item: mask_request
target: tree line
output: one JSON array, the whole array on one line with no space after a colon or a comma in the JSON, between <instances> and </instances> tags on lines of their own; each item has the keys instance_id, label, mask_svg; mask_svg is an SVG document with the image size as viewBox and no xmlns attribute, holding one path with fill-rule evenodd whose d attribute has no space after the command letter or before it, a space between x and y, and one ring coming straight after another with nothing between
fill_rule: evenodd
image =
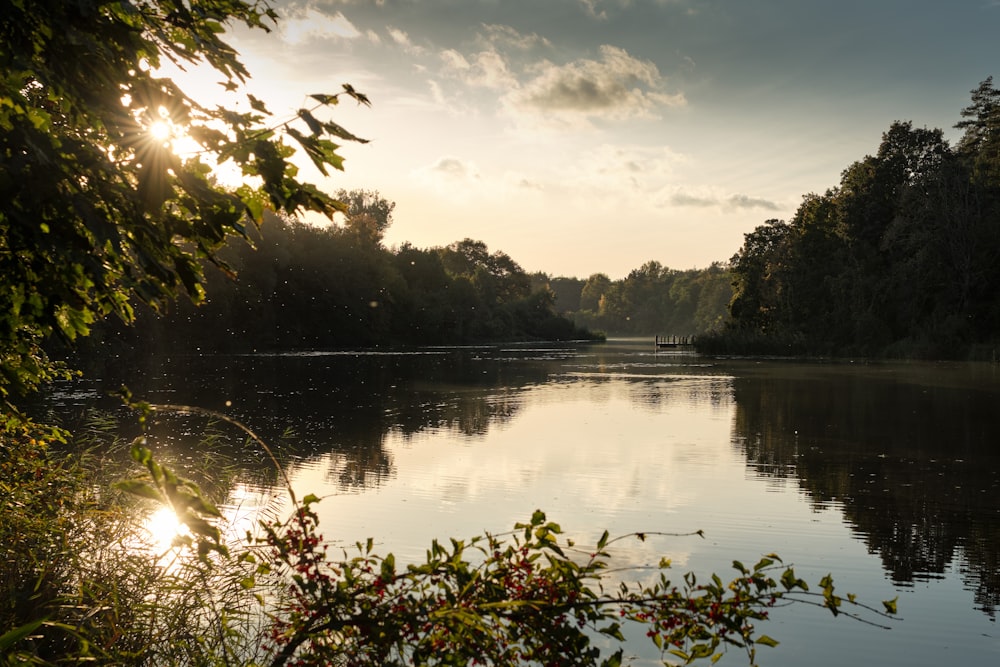
<instances>
[{"instance_id":1,"label":"tree line","mask_svg":"<svg viewBox=\"0 0 1000 667\"><path fill-rule=\"evenodd\" d=\"M546 284L555 296L556 308L579 326L616 335L695 335L720 328L727 318L727 308L732 295L731 277L727 265L717 262L704 269L674 270L654 261L648 261L622 279L613 280L603 273L595 273L585 280L577 278L549 278L542 273L532 276L537 283Z\"/></svg>"},{"instance_id":2,"label":"tree line","mask_svg":"<svg viewBox=\"0 0 1000 667\"><path fill-rule=\"evenodd\" d=\"M78 342L83 357L131 350L155 351L255 351L393 345L459 344L504 340L586 340L611 335L696 334L721 326L732 291L729 270L718 262L705 269L673 270L651 260L618 281L598 272L587 279L554 277L541 272L529 274L504 251L491 251L484 242L467 238L447 246L422 249L408 243L389 249L382 243L396 205L374 190L337 191L336 197L348 206L344 220L321 226L266 211L261 230L251 230L253 244L235 240L218 253L221 272L205 268L205 302L177 301L156 308L137 306L135 321L128 326L112 318L98 324L94 336Z\"/></svg>"},{"instance_id":3,"label":"tree line","mask_svg":"<svg viewBox=\"0 0 1000 667\"><path fill-rule=\"evenodd\" d=\"M593 334L554 312L554 295L546 286L533 284L532 277L503 251L490 251L484 242L466 238L444 247L421 249L408 244L387 249L381 241L391 222L395 204L373 191L362 190L335 193L348 206L345 220L321 226L267 212L261 230L252 237L253 245L236 241L218 253L227 271L206 271L205 303L176 302L158 311L140 308L132 327L110 321L93 338L89 353L101 347L119 348L137 346L145 350L256 351L283 349L316 349L352 346L454 344L502 340L562 340L595 338Z\"/></svg>"},{"instance_id":4,"label":"tree line","mask_svg":"<svg viewBox=\"0 0 1000 667\"><path fill-rule=\"evenodd\" d=\"M971 104L962 110L957 128L965 131L953 147L940 129L917 128L910 122L894 122L883 135L879 150L844 169L839 185L821 194L808 194L791 220L769 220L746 235L742 248L730 259L735 291L730 306L731 320L719 335L703 342L709 350L943 358L954 357L995 358L1000 326L1000 106L1000 92L989 77L972 91Z\"/></svg>"}]
</instances>

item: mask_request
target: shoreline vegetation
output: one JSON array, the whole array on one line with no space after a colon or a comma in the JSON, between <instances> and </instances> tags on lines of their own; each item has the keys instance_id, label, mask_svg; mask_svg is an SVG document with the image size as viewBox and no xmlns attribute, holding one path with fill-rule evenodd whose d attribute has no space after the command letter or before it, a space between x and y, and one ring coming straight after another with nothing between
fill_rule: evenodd
<instances>
[{"instance_id":1,"label":"shoreline vegetation","mask_svg":"<svg viewBox=\"0 0 1000 667\"><path fill-rule=\"evenodd\" d=\"M727 323L711 334L699 337L700 350L715 353L767 354L997 361L1000 343L1000 179L1000 93L990 76L974 90L955 127L965 132L952 147L939 129L917 128L910 122L894 122L884 134L876 152L846 167L838 184L821 194L809 193L790 221L770 219L745 236L744 244L728 263L734 285Z\"/></svg>"}]
</instances>

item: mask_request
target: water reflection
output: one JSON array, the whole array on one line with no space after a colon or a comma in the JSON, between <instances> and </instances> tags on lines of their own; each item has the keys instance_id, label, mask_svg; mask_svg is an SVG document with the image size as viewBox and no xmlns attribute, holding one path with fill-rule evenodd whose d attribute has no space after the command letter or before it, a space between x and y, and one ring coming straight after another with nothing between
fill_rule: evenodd
<instances>
[{"instance_id":1,"label":"water reflection","mask_svg":"<svg viewBox=\"0 0 1000 667\"><path fill-rule=\"evenodd\" d=\"M162 507L150 513L143 523L142 527L145 532L145 538L142 542L142 548L156 554L164 554L170 551L175 545L177 539L190 534L186 527L181 523L172 509L168 507Z\"/></svg>"},{"instance_id":2,"label":"water reflection","mask_svg":"<svg viewBox=\"0 0 1000 667\"><path fill-rule=\"evenodd\" d=\"M218 410L248 425L270 443L292 476L359 500L342 506L344 512L365 513L372 525L408 519L428 531L442 512L472 507L488 513L518 488L552 489L546 507L565 502L577 511L642 515L679 508L699 519L695 493L675 479L681 470L691 484L715 485L725 495L712 439L720 419L731 434L721 442L744 457L754 479L774 480L773 490L798 489L818 513L839 512L897 585L910 585L957 570L978 609L993 617L1000 600L1000 454L995 445L1000 433L1000 381L996 367L914 364L878 365L767 363L706 359L687 354L656 354L647 342L576 347L506 347L185 358L161 361L125 378L137 394L152 402L188 404ZM167 413L154 420L150 440L167 444L179 458L203 459L207 451L224 451L238 470L197 480L224 494L226 488L271 489L259 503L273 506L277 473L242 435L215 424L215 450L202 448L206 420ZM90 384L66 388L64 403L86 403L106 391L93 379ZM589 419L624 396L632 412L609 423ZM507 523L478 517L470 532ZM382 492L396 504L382 505L366 492ZM651 509L639 504L647 495L663 506ZM103 384L113 390L121 382L109 374ZM731 522L760 519L743 517L735 507ZM623 456L628 469L612 469ZM645 422L652 433L634 431ZM579 479L559 477L570 469Z\"/></svg>"},{"instance_id":3,"label":"water reflection","mask_svg":"<svg viewBox=\"0 0 1000 667\"><path fill-rule=\"evenodd\" d=\"M976 607L993 617L1000 602L1000 504L1000 452L996 450L998 427L996 378L990 368L963 366L890 365L866 367L781 365L747 370L734 378L733 387L736 409L733 439L757 474L779 478L794 477L811 500L820 505L835 502L871 553L877 554L894 582L906 584L943 576L957 561L966 587L973 592Z\"/></svg>"}]
</instances>

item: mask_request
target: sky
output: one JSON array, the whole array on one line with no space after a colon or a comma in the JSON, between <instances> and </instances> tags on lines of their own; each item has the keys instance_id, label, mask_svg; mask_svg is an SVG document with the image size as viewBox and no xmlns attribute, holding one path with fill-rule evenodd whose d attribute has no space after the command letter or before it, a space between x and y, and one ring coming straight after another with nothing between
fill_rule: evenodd
<instances>
[{"instance_id":1,"label":"sky","mask_svg":"<svg viewBox=\"0 0 1000 667\"><path fill-rule=\"evenodd\" d=\"M1000 71L1000 1L980 0L272 0L282 20L273 32L236 30L230 38L253 77L246 87L280 116L310 105L309 94L338 92L346 82L372 99L372 108L342 102L328 117L371 142L344 145L345 171L326 179L304 167L303 175L332 193L339 188L376 190L397 206L385 244L435 247L471 237L509 255L527 271L582 278L601 272L617 280L651 260L673 269L701 268L730 258L741 247L744 235L770 218L790 219L806 194L834 187L849 164L877 151L882 135L896 119L943 130L953 142L960 135L953 128L977 84Z\"/></svg>"}]
</instances>

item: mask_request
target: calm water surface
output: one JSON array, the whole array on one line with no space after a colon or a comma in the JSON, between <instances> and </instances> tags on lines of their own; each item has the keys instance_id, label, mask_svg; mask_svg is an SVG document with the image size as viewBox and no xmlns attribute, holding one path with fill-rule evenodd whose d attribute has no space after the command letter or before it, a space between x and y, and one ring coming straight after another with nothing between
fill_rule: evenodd
<instances>
[{"instance_id":1,"label":"calm water surface","mask_svg":"<svg viewBox=\"0 0 1000 667\"><path fill-rule=\"evenodd\" d=\"M754 562L763 553L777 552L810 582L833 571L839 592L852 592L873 603L899 596L900 618L886 631L803 607L779 610L764 631L782 641L777 649L760 649L762 665L1000 665L1000 633L995 620L1000 591L1000 367L957 364L883 364L724 360L677 352L657 352L644 340L580 346L520 346L209 357L154 362L129 376L134 391L152 402L195 405L235 416L276 446L298 493L317 493L324 534L348 545L369 536L400 561L420 559L431 539L504 531L540 507L579 542L593 541L604 531L704 532L705 537L662 537L624 547L613 555L626 564L654 563L667 555L678 571L729 575L732 559ZM280 507L285 500L261 454L230 435L244 471L229 492L231 517L245 520L257 507ZM190 455L204 421L173 417L154 424L154 445ZM91 402L104 393L102 383L92 382L59 397L64 404ZM655 664L656 654L641 637L629 646L637 664ZM745 664L736 652L722 664Z\"/></svg>"}]
</instances>

